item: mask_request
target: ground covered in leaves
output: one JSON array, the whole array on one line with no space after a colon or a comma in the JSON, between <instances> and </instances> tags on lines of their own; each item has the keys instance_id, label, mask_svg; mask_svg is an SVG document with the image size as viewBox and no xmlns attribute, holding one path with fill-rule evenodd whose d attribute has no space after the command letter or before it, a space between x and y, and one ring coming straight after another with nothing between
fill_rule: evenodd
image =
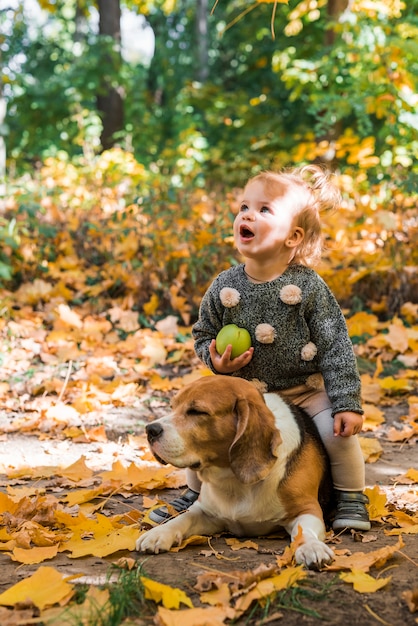
<instances>
[{"instance_id":1,"label":"ground covered in leaves","mask_svg":"<svg viewBox=\"0 0 418 626\"><path fill-rule=\"evenodd\" d=\"M57 421L54 438L34 426L30 415L2 414L0 423L3 433L0 443L1 477L0 511L2 515L1 544L0 619L2 626L26 625L36 618L46 624L102 624L96 613L109 597L94 597L94 611L84 603L83 619L72 612L76 603L69 601L77 584L97 591L114 574L112 563L129 570L141 562L141 578L151 599L138 617L125 624L193 625L233 623L254 625L263 623L310 624L369 624L412 625L418 623L418 483L415 438L396 442L392 432L399 432L408 407L406 402L381 406L382 424L362 436L373 525L371 532L328 537L338 556L333 567L321 572L310 572L294 566L286 537L253 538L249 541L228 536L201 538L177 551L159 555L140 555L132 551L140 527L146 528L146 512L162 498L177 495L184 481L183 473L158 465L151 457L142 433L144 423L166 413L168 392L153 392L134 408L110 408L99 427L85 423L77 436L63 436L63 430L80 427ZM20 419L20 432L12 427ZM25 580L28 588L19 589Z\"/></svg>"}]
</instances>

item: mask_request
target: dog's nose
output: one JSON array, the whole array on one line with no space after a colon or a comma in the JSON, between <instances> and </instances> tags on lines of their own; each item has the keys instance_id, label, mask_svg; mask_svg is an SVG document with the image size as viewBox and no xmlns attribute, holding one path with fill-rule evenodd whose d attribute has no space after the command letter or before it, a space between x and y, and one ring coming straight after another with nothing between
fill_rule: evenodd
<instances>
[{"instance_id":1,"label":"dog's nose","mask_svg":"<svg viewBox=\"0 0 418 626\"><path fill-rule=\"evenodd\" d=\"M151 423L146 426L146 432L148 440L151 443L156 440L162 435L163 431L163 427L158 423Z\"/></svg>"}]
</instances>

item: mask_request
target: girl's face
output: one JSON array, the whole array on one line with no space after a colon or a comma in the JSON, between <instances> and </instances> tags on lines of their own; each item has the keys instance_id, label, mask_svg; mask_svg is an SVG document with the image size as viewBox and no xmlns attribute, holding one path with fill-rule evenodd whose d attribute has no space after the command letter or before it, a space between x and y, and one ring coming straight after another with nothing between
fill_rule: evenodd
<instances>
[{"instance_id":1,"label":"girl's face","mask_svg":"<svg viewBox=\"0 0 418 626\"><path fill-rule=\"evenodd\" d=\"M234 241L237 248L244 257L259 259L273 259L287 254L290 256L294 248L303 238L303 229L297 226L296 219L297 213L292 202L292 194L284 189L283 195L278 195L268 191L263 181L250 181L245 188L239 212L234 221Z\"/></svg>"}]
</instances>

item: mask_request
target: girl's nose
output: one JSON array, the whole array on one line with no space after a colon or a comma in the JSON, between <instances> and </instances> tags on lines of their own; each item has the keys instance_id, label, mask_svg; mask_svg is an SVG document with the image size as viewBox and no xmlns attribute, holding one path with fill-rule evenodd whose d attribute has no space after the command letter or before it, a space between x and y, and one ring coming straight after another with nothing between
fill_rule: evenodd
<instances>
[{"instance_id":1,"label":"girl's nose","mask_svg":"<svg viewBox=\"0 0 418 626\"><path fill-rule=\"evenodd\" d=\"M255 212L249 209L243 214L243 219L250 221L254 221L255 217Z\"/></svg>"}]
</instances>

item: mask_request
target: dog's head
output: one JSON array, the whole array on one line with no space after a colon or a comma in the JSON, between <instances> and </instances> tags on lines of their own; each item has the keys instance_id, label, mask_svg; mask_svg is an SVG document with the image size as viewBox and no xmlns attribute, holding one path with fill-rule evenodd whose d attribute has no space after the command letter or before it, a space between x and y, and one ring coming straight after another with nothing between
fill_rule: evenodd
<instances>
[{"instance_id":1,"label":"dog's head","mask_svg":"<svg viewBox=\"0 0 418 626\"><path fill-rule=\"evenodd\" d=\"M163 463L169 463L177 467L194 469L198 471L212 466L221 467L229 467L240 481L246 484L256 483L268 475L277 458L278 447L281 442L280 431L276 428L274 417L266 405L263 397L253 384L241 378L217 375L202 378L182 388L173 399L171 414L147 425L146 430L150 447L156 459Z\"/></svg>"}]
</instances>

